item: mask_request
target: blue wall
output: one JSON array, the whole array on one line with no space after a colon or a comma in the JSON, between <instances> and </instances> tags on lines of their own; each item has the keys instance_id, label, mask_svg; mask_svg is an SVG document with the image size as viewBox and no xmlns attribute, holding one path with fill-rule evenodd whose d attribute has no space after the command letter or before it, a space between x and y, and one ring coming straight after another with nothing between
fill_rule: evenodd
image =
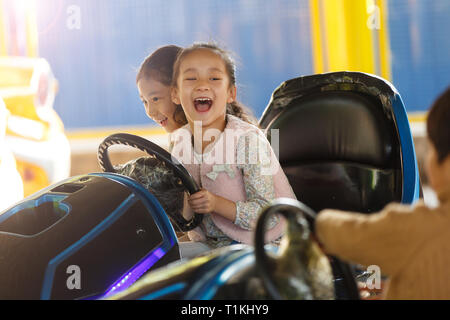
<instances>
[{"instance_id":1,"label":"blue wall","mask_svg":"<svg viewBox=\"0 0 450 320\"><path fill-rule=\"evenodd\" d=\"M145 115L135 85L136 70L144 58L156 48L170 43L185 46L197 41L216 40L238 56L237 72L238 90L238 99L251 108L256 116L260 116L268 102L272 91L284 80L313 72L310 42L310 27L308 1L238 0L217 1L201 0L154 0L150 1L138 0L38 0L38 25L40 32L40 55L48 59L60 84L60 91L55 102L55 108L68 129L87 127L153 124ZM80 7L81 28L70 30L66 25L69 14L66 10L72 3Z\"/></svg>"},{"instance_id":2,"label":"blue wall","mask_svg":"<svg viewBox=\"0 0 450 320\"><path fill-rule=\"evenodd\" d=\"M294 77L313 73L308 0L129 0L38 0L38 25L40 37L40 55L48 59L60 84L60 90L55 102L55 108L68 129L84 128L88 127L155 124L146 117L135 87L135 73L143 59L157 47L168 44L188 45L195 41L216 40L238 56L238 99L253 109L255 115L259 117L266 106L274 89L282 82ZM389 19L392 60L393 82L402 96L409 111L425 111L432 101L450 82L450 0L390 0L389 5ZM80 10L80 29L69 29L66 24L72 13L66 10L75 4Z\"/></svg>"},{"instance_id":3,"label":"blue wall","mask_svg":"<svg viewBox=\"0 0 450 320\"><path fill-rule=\"evenodd\" d=\"M392 54L392 64L393 84L401 94L408 111L423 111L428 109L433 101L450 83L450 1L446 0L390 0L389 5L389 16L390 42Z\"/></svg>"}]
</instances>

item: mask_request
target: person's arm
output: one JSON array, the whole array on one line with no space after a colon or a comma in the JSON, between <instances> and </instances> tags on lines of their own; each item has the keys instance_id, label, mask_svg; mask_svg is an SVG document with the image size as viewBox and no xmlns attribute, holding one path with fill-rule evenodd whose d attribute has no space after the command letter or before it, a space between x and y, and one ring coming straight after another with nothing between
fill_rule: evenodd
<instances>
[{"instance_id":1,"label":"person's arm","mask_svg":"<svg viewBox=\"0 0 450 320\"><path fill-rule=\"evenodd\" d=\"M371 214L354 213L335 210L323 210L317 216L315 228L317 237L326 252L347 261L360 264L365 266L376 265L380 267L383 274L392 275L399 271L406 259L412 255L421 237L420 231L417 231L417 215L413 214L413 208L396 204L389 204L382 212Z\"/></svg>"},{"instance_id":2,"label":"person's arm","mask_svg":"<svg viewBox=\"0 0 450 320\"><path fill-rule=\"evenodd\" d=\"M236 216L234 223L244 229L251 230L255 227L260 212L265 207L275 198L274 178L270 171L271 167L271 148L269 142L255 132L251 132L240 137L237 148L237 156L238 166L242 171L244 187L246 194L246 201L236 201ZM267 223L267 227L271 228L277 224L280 219L274 214Z\"/></svg>"}]
</instances>

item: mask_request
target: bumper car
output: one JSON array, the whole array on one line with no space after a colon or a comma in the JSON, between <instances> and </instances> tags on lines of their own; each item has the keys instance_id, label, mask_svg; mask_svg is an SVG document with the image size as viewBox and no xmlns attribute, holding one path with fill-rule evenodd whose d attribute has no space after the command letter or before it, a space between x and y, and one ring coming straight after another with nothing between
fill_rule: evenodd
<instances>
[{"instance_id":1,"label":"bumper car","mask_svg":"<svg viewBox=\"0 0 450 320\"><path fill-rule=\"evenodd\" d=\"M182 186L190 193L196 192L198 187L185 169L164 150L152 143L136 136L118 134L108 137L99 148L99 164L105 171L67 179L31 196L0 214L0 246L6 249L0 261L0 289L0 298L31 299L143 299L359 299L355 278L358 274L355 267L323 254L311 234L310 225L318 211L324 208L334 208L372 213L392 201L412 203L420 197L421 190L411 133L402 100L393 86L380 78L357 72L339 72L302 77L286 81L277 88L260 121L275 149L273 138L279 137L278 157L299 200L277 199L261 213L256 229L254 246L238 244L214 250L189 260L180 260L175 231L193 230L201 221L202 215L195 214L190 220L162 205L144 177L145 167L151 167L151 160L145 159L120 167L113 167L108 156L108 148L114 144L125 144L141 149L165 164L177 181L172 183L173 187ZM264 243L265 222L273 214L281 214L288 220L286 233L278 250ZM79 286L69 285L73 278L71 266L79 266Z\"/></svg>"},{"instance_id":2,"label":"bumper car","mask_svg":"<svg viewBox=\"0 0 450 320\"><path fill-rule=\"evenodd\" d=\"M178 230L185 231L196 227L201 221L202 215L195 215L188 222L180 215L169 216L165 212L175 212L169 208L164 209L160 203L167 203L159 193L159 199L149 191L156 184L169 184L178 191L182 184L191 194L199 190L194 180L180 164L174 164L165 150L140 137L126 134L116 134L107 138L99 147L99 162L105 173L95 173L69 178L33 194L2 213L0 219L0 245L3 249L0 261L0 289L0 299L96 299L109 296L130 286L145 273L179 259L180 255L174 227ZM150 153L152 157L140 158L124 166L113 167L108 156L108 148L114 144L128 144ZM147 184L149 170L157 180ZM130 177L119 173L127 173Z\"/></svg>"},{"instance_id":3,"label":"bumper car","mask_svg":"<svg viewBox=\"0 0 450 320\"><path fill-rule=\"evenodd\" d=\"M68 179L34 194L3 213L0 217L0 245L3 249L0 262L0 299L70 299L95 298L129 285L147 271L180 258L177 241L172 227L156 198L131 179L124 176L111 174L89 174Z\"/></svg>"}]
</instances>

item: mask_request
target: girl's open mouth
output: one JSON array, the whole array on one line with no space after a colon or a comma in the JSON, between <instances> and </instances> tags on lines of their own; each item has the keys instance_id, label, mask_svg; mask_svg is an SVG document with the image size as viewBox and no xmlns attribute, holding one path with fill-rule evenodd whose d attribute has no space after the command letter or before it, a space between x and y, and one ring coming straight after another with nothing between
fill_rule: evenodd
<instances>
[{"instance_id":1,"label":"girl's open mouth","mask_svg":"<svg viewBox=\"0 0 450 320\"><path fill-rule=\"evenodd\" d=\"M194 101L194 106L197 112L205 112L209 111L211 107L213 102L212 99L204 97L200 98L196 98Z\"/></svg>"},{"instance_id":2,"label":"girl's open mouth","mask_svg":"<svg viewBox=\"0 0 450 320\"><path fill-rule=\"evenodd\" d=\"M168 122L168 118L164 118L163 120L159 120L159 124L163 127L164 127L166 126Z\"/></svg>"}]
</instances>

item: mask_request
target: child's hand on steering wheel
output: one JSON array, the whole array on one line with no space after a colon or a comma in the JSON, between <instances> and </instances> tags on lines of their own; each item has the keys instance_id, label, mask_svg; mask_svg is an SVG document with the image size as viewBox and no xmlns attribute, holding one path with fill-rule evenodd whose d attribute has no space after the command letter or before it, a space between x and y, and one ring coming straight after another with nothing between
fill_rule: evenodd
<instances>
[{"instance_id":1,"label":"child's hand on steering wheel","mask_svg":"<svg viewBox=\"0 0 450 320\"><path fill-rule=\"evenodd\" d=\"M215 211L217 199L217 196L205 189L201 189L201 190L195 193L190 196L188 201L191 208L194 212L201 214L206 214Z\"/></svg>"}]
</instances>

